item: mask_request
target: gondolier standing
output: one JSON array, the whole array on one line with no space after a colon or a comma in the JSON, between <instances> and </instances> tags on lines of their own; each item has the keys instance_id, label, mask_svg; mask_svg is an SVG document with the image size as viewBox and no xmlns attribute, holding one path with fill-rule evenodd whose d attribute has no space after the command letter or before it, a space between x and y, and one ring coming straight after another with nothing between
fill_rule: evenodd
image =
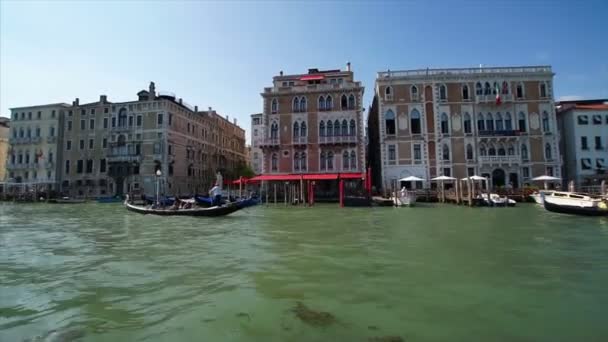
<instances>
[{"instance_id":1,"label":"gondolier standing","mask_svg":"<svg viewBox=\"0 0 608 342\"><path fill-rule=\"evenodd\" d=\"M209 193L213 200L213 205L215 206L219 206L221 203L221 198L222 192L221 188L217 182L216 182L214 187L209 191Z\"/></svg>"}]
</instances>

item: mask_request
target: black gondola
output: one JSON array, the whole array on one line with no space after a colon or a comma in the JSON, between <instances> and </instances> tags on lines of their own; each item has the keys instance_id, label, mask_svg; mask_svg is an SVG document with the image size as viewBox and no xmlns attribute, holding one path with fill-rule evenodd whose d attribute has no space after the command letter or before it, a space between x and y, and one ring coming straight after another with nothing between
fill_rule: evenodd
<instances>
[{"instance_id":1,"label":"black gondola","mask_svg":"<svg viewBox=\"0 0 608 342\"><path fill-rule=\"evenodd\" d=\"M196 207L185 209L159 208L145 207L132 204L125 200L124 204L127 210L142 214L149 214L163 216L198 216L215 217L228 215L243 208L244 207L238 205L238 202L225 204L225 205L211 207L207 208Z\"/></svg>"}]
</instances>

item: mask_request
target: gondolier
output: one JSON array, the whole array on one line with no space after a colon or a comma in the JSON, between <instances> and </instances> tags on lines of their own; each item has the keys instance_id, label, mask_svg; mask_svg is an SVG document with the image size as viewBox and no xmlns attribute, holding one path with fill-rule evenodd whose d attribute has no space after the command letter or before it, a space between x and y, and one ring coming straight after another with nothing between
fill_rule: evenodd
<instances>
[{"instance_id":1,"label":"gondolier","mask_svg":"<svg viewBox=\"0 0 608 342\"><path fill-rule=\"evenodd\" d=\"M217 206L221 205L221 198L222 192L221 188L217 182L216 182L214 187L209 191L209 193L213 200L213 205Z\"/></svg>"}]
</instances>

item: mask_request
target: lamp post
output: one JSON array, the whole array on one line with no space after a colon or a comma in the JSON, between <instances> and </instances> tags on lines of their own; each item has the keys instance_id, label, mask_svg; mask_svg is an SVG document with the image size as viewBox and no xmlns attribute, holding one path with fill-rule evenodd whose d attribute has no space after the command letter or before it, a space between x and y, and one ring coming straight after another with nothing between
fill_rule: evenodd
<instances>
[{"instance_id":1,"label":"lamp post","mask_svg":"<svg viewBox=\"0 0 608 342\"><path fill-rule=\"evenodd\" d=\"M156 204L159 205L160 205L159 197L160 191L160 178L162 174L161 170L159 168L156 172Z\"/></svg>"}]
</instances>

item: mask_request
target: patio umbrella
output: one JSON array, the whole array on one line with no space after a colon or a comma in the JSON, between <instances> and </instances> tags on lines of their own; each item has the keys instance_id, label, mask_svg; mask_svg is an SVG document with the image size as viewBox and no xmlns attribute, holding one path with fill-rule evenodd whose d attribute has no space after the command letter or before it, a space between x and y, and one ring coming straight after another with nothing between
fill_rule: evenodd
<instances>
[{"instance_id":1,"label":"patio umbrella","mask_svg":"<svg viewBox=\"0 0 608 342\"><path fill-rule=\"evenodd\" d=\"M414 176L411 176L407 177L404 178L398 180L400 181L425 181L423 180L425 179Z\"/></svg>"},{"instance_id":2,"label":"patio umbrella","mask_svg":"<svg viewBox=\"0 0 608 342\"><path fill-rule=\"evenodd\" d=\"M436 177L431 179L431 180L436 181L445 181L456 180L456 178L442 175L443 176Z\"/></svg>"},{"instance_id":3,"label":"patio umbrella","mask_svg":"<svg viewBox=\"0 0 608 342\"><path fill-rule=\"evenodd\" d=\"M561 178L551 176L547 175L543 175L530 179L533 181L544 181L544 189L547 190L548 188L548 182L551 181L561 181Z\"/></svg>"}]
</instances>

